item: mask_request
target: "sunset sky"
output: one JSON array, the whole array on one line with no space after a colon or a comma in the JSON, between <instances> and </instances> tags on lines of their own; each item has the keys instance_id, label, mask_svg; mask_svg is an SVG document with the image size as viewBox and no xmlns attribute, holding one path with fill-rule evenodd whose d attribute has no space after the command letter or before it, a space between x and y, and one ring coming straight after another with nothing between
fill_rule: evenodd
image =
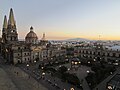
<instances>
[{"instance_id":1,"label":"sunset sky","mask_svg":"<svg viewBox=\"0 0 120 90\"><path fill-rule=\"evenodd\" d=\"M15 19L17 24L17 28L19 35L20 40L21 39L25 39L24 38L29 31L30 26L33 26L34 30L39 38L40 40L42 37L42 33L46 32L46 38L49 39L60 40L72 38L78 38L95 39L99 39L99 35L100 35L102 40L120 40L120 0L0 0L0 28L2 31L3 18L6 14L8 19L10 8L13 8Z\"/></svg>"}]
</instances>

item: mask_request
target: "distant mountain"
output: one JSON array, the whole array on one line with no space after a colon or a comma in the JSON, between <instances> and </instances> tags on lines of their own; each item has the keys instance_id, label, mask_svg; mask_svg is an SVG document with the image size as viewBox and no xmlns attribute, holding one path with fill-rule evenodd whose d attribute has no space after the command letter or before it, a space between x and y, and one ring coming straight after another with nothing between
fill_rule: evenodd
<instances>
[{"instance_id":1,"label":"distant mountain","mask_svg":"<svg viewBox=\"0 0 120 90\"><path fill-rule=\"evenodd\" d=\"M74 38L72 39L68 39L64 41L90 41L90 40L83 38Z\"/></svg>"}]
</instances>

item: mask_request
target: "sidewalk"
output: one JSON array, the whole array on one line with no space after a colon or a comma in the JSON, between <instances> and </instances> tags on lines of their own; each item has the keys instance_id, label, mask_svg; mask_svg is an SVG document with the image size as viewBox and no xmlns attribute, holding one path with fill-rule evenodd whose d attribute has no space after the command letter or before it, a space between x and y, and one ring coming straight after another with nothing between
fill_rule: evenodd
<instances>
[{"instance_id":1,"label":"sidewalk","mask_svg":"<svg viewBox=\"0 0 120 90\"><path fill-rule=\"evenodd\" d=\"M91 90L86 80L87 79L83 79L83 83L82 84L83 90Z\"/></svg>"},{"instance_id":2,"label":"sidewalk","mask_svg":"<svg viewBox=\"0 0 120 90\"><path fill-rule=\"evenodd\" d=\"M16 86L15 85L8 76L6 72L1 68L0 69L0 90L18 90Z\"/></svg>"},{"instance_id":3,"label":"sidewalk","mask_svg":"<svg viewBox=\"0 0 120 90\"><path fill-rule=\"evenodd\" d=\"M9 77L18 89L19 90L41 90L39 89L44 90L49 90L46 88L38 82L33 78L31 77L26 73L19 68L17 67L11 66L5 65L7 66L2 66L2 67L6 72L9 76ZM18 90L16 89L9 89L12 90ZM2 90L1 88L0 90ZM7 90L9 90L8 88Z\"/></svg>"},{"instance_id":4,"label":"sidewalk","mask_svg":"<svg viewBox=\"0 0 120 90\"><path fill-rule=\"evenodd\" d=\"M30 90L41 90L39 89L44 90L49 90L46 88L38 82L32 77L31 77L26 73L19 68L17 67L13 67L15 71L16 69L19 73L19 76L16 76L22 78L22 79L27 81L24 83L28 83L25 85L28 85L29 89ZM26 88L25 90L27 90ZM22 90L23 90L23 89L22 88Z\"/></svg>"}]
</instances>

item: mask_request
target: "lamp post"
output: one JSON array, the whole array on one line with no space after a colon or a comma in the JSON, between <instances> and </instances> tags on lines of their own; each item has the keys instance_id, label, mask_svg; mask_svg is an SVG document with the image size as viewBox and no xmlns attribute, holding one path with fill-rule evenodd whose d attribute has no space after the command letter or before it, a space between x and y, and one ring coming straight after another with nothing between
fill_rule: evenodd
<instances>
[{"instance_id":1,"label":"lamp post","mask_svg":"<svg viewBox=\"0 0 120 90\"><path fill-rule=\"evenodd\" d=\"M34 63L36 63L36 60L34 60Z\"/></svg>"},{"instance_id":2,"label":"lamp post","mask_svg":"<svg viewBox=\"0 0 120 90\"><path fill-rule=\"evenodd\" d=\"M45 73L46 72L42 72L42 77L44 80Z\"/></svg>"},{"instance_id":3,"label":"lamp post","mask_svg":"<svg viewBox=\"0 0 120 90\"><path fill-rule=\"evenodd\" d=\"M74 88L70 88L70 90L74 90Z\"/></svg>"},{"instance_id":4,"label":"lamp post","mask_svg":"<svg viewBox=\"0 0 120 90\"><path fill-rule=\"evenodd\" d=\"M27 66L27 70L28 70L29 64L25 65Z\"/></svg>"},{"instance_id":5,"label":"lamp post","mask_svg":"<svg viewBox=\"0 0 120 90\"><path fill-rule=\"evenodd\" d=\"M86 71L87 75L91 72L89 70Z\"/></svg>"},{"instance_id":6,"label":"lamp post","mask_svg":"<svg viewBox=\"0 0 120 90\"><path fill-rule=\"evenodd\" d=\"M93 59L94 63L96 60L97 59Z\"/></svg>"}]
</instances>

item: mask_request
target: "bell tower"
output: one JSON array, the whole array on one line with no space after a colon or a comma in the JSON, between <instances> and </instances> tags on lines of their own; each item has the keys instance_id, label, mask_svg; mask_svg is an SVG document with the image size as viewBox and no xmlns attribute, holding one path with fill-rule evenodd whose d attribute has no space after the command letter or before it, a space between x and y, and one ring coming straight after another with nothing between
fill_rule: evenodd
<instances>
[{"instance_id":1,"label":"bell tower","mask_svg":"<svg viewBox=\"0 0 120 90\"><path fill-rule=\"evenodd\" d=\"M4 44L6 41L7 29L7 18L5 14L4 19L2 32L2 37Z\"/></svg>"},{"instance_id":2,"label":"bell tower","mask_svg":"<svg viewBox=\"0 0 120 90\"><path fill-rule=\"evenodd\" d=\"M6 38L7 42L11 42L18 41L18 35L16 27L16 23L14 17L13 11L12 8L10 10L8 23L7 26L7 33Z\"/></svg>"}]
</instances>

